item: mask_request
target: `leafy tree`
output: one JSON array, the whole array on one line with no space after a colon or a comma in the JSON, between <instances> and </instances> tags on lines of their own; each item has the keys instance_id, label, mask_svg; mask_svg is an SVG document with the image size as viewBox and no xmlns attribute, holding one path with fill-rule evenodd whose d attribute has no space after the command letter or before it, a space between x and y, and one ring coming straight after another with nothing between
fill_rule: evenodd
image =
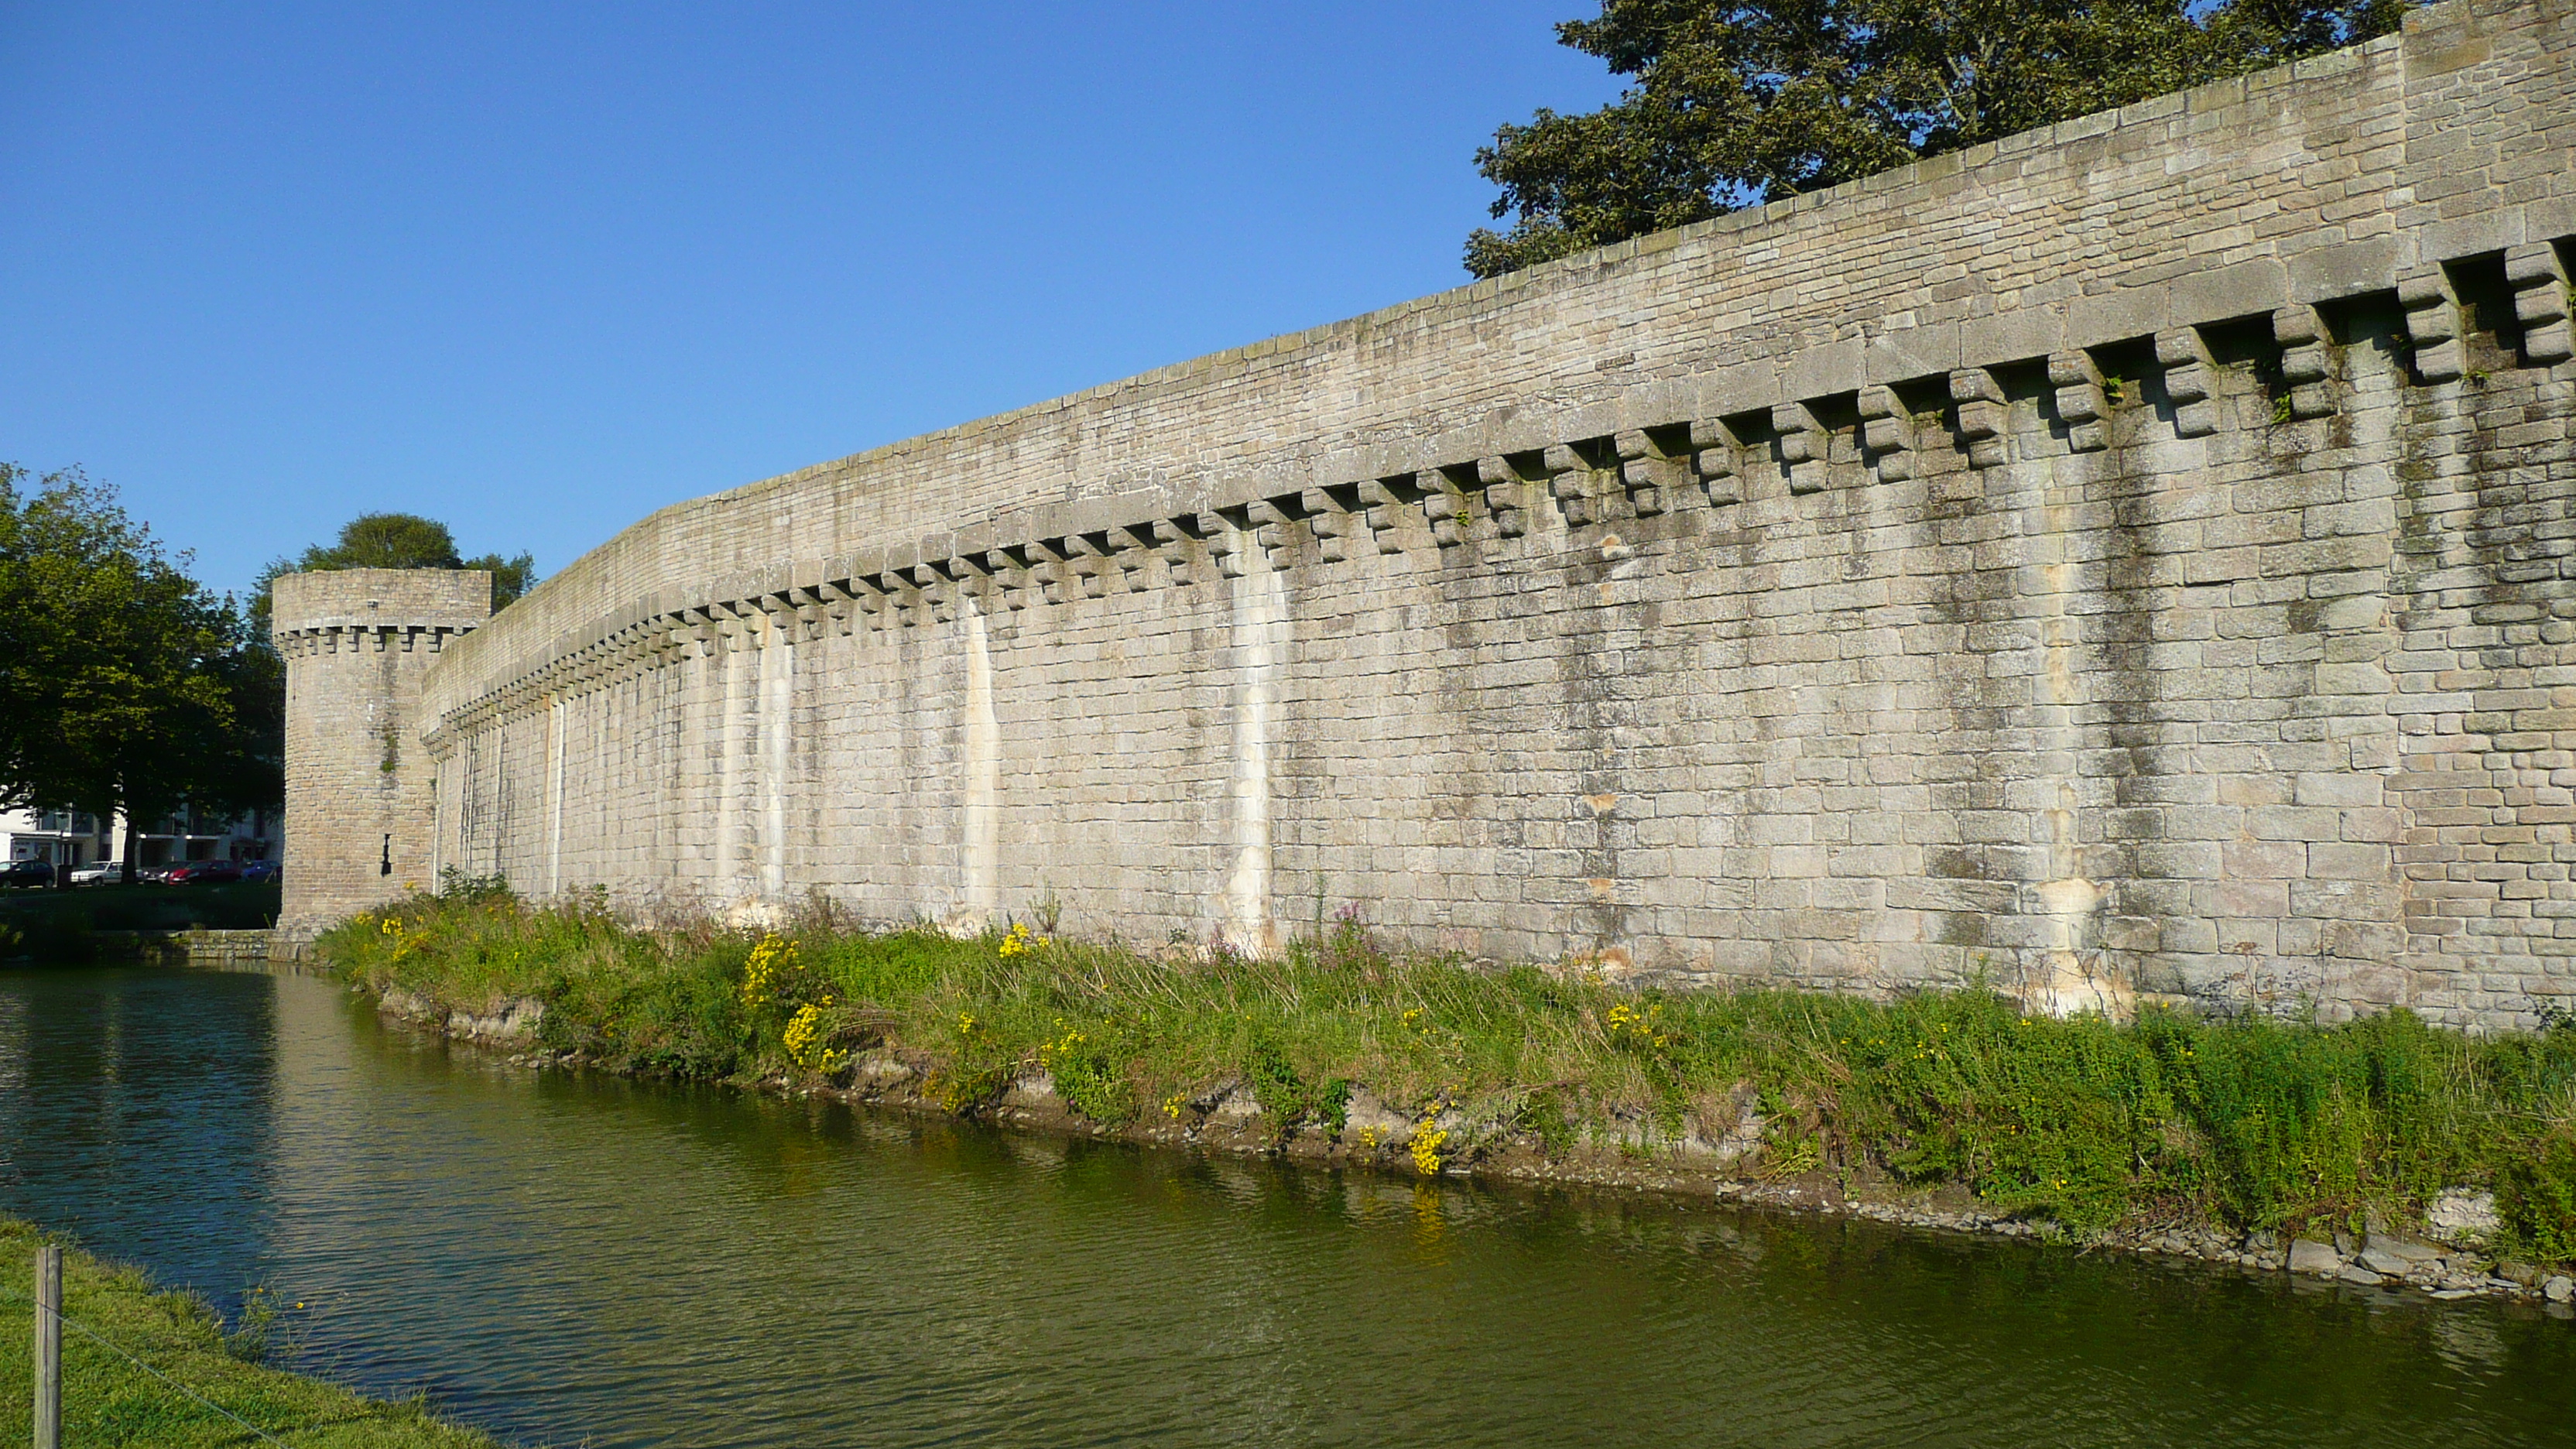
<instances>
[{"instance_id":1,"label":"leafy tree","mask_svg":"<svg viewBox=\"0 0 2576 1449\"><path fill-rule=\"evenodd\" d=\"M461 558L448 525L424 517L401 513L364 514L344 526L334 544L309 546L299 558L275 560L260 573L253 587L252 619L262 639L267 637L271 616L270 586L283 573L359 568L484 570L493 574L492 603L496 611L522 595L537 582L532 555L523 552L509 559L494 552L474 559Z\"/></svg>"},{"instance_id":2,"label":"leafy tree","mask_svg":"<svg viewBox=\"0 0 2576 1449\"><path fill-rule=\"evenodd\" d=\"M26 469L0 463L0 804L127 816L125 859L129 883L135 867L134 839L142 824L189 803L226 812L276 801L282 790L278 754L259 728L245 729L268 685L258 649L235 602L209 593L117 504L113 490L73 470L47 475L28 493Z\"/></svg>"},{"instance_id":3,"label":"leafy tree","mask_svg":"<svg viewBox=\"0 0 2576 1449\"><path fill-rule=\"evenodd\" d=\"M1821 189L1919 159L2362 40L2396 28L2406 0L1757 0L1604 0L1599 18L1559 24L1558 38L1635 81L1616 103L1584 115L1539 111L1527 125L1505 124L1475 159L1482 174L1502 188L1491 215L1516 217L1508 232L1478 228L1465 244L1466 269L1483 278L1799 192Z\"/></svg>"}]
</instances>

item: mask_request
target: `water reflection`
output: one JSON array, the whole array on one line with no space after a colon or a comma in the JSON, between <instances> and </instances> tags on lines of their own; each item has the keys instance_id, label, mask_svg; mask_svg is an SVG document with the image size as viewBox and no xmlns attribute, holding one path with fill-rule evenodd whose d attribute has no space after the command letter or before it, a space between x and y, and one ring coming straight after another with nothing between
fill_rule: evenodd
<instances>
[{"instance_id":1,"label":"water reflection","mask_svg":"<svg viewBox=\"0 0 2576 1449\"><path fill-rule=\"evenodd\" d=\"M528 1441L638 1444L1225 1443L1743 1444L2492 1444L2565 1442L2576 1334L2566 1324L2489 1307L2374 1306L2343 1292L1843 1225L1201 1160L687 1090L527 1073L385 1030L325 981L126 970L0 975L0 1203L224 1296L265 1277L312 1304L307 1361L379 1390L425 1387L459 1415Z\"/></svg>"},{"instance_id":2,"label":"water reflection","mask_svg":"<svg viewBox=\"0 0 2576 1449\"><path fill-rule=\"evenodd\" d=\"M171 1277L237 1295L248 1284L239 1265L255 1260L273 1229L269 1188L276 1171L277 1132L270 1087L274 1074L274 988L265 976L196 977L176 972L114 972L106 978L0 968L0 1204L21 1215L57 1220L37 1207L50 1202L74 1213L83 1239L120 1255L165 1264Z\"/></svg>"}]
</instances>

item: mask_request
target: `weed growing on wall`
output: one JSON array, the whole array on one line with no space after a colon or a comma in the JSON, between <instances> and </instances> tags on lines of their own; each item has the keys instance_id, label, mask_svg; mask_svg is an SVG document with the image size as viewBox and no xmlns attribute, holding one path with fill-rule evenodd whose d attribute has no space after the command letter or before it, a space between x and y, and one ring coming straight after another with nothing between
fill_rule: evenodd
<instances>
[{"instance_id":1,"label":"weed growing on wall","mask_svg":"<svg viewBox=\"0 0 2576 1449\"><path fill-rule=\"evenodd\" d=\"M963 940L926 930L871 935L818 909L777 930L734 930L697 911L635 921L594 896L536 906L482 883L451 882L325 934L321 954L370 986L482 1012L519 997L543 1001L545 1044L618 1070L712 1080L843 1080L866 1051L892 1052L924 1071L933 1097L973 1112L1042 1070L1071 1109L1103 1124L1180 1119L1233 1093L1250 1094L1272 1131L1320 1130L1374 1152L1377 1131L1344 1133L1359 1090L1422 1124L1403 1143L1417 1170L1436 1174L1515 1140L1551 1153L1753 1132L1762 1147L1748 1174L1959 1185L1999 1208L2083 1230L2155 1222L2299 1229L2384 1213L2403 1220L2451 1185L2493 1186L2511 1248L2555 1261L2576 1259L2576 1024L2525 1035L2470 1039L2397 1011L2336 1026L2147 1009L2133 1024L2025 1017L2010 1000L1976 989L1877 1000L1802 992L1632 993L1580 972L1470 969L1454 959L1387 951L1350 909L1276 959L1178 946L1160 957L1016 929Z\"/></svg>"}]
</instances>

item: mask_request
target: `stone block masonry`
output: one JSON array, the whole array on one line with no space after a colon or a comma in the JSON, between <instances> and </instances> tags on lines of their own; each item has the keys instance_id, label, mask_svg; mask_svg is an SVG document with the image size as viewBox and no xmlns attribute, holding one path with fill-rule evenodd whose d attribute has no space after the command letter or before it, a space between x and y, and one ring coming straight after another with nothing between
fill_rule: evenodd
<instances>
[{"instance_id":1,"label":"stone block masonry","mask_svg":"<svg viewBox=\"0 0 2576 1449\"><path fill-rule=\"evenodd\" d=\"M417 739L422 680L446 644L490 616L490 574L480 571L358 569L282 575L273 585L273 641L286 661L287 798L284 888L275 946L289 955L329 923L434 880L434 774Z\"/></svg>"},{"instance_id":2,"label":"stone block masonry","mask_svg":"<svg viewBox=\"0 0 2576 1449\"><path fill-rule=\"evenodd\" d=\"M2400 1004L2461 1025L2526 1025L2576 991L2576 376L2566 328L2576 223L2576 4L2450 2L2411 13L2404 33L2282 70L2150 102L1163 371L662 511L630 528L437 657L416 714L436 786L429 863L504 874L525 890L695 896L755 913L819 890L874 918L974 926L1053 901L1074 931L1272 947L1351 903L1403 939L1498 958L1582 958L1653 980L1888 990L1985 978L2059 1011L2157 996L2336 1015Z\"/></svg>"}]
</instances>

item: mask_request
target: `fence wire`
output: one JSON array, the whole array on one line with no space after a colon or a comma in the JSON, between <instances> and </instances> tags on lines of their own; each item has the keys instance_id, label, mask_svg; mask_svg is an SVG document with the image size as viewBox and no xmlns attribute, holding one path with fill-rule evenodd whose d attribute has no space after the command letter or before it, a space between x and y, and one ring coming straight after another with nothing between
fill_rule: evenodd
<instances>
[{"instance_id":1,"label":"fence wire","mask_svg":"<svg viewBox=\"0 0 2576 1449\"><path fill-rule=\"evenodd\" d=\"M122 1358L186 1397L243 1428L267 1443L290 1449L283 1440L200 1394L64 1312L57 1312L56 1316L59 1323ZM0 1296L35 1307L35 1299L6 1290L0 1290Z\"/></svg>"}]
</instances>

